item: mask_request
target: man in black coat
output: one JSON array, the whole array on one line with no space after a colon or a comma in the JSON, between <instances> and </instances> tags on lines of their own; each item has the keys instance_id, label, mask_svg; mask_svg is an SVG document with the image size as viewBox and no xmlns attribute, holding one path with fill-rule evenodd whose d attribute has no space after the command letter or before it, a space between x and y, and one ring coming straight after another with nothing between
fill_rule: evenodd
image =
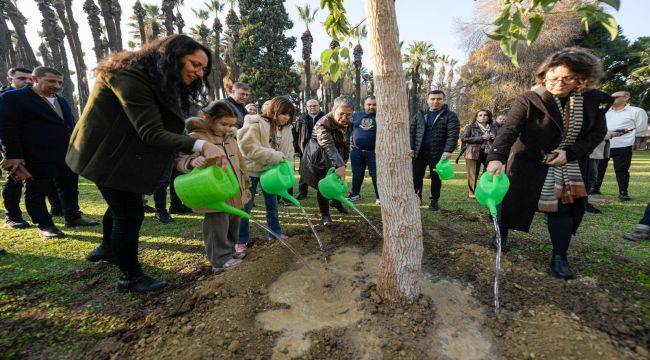
<instances>
[{"instance_id":1,"label":"man in black coat","mask_svg":"<svg viewBox=\"0 0 650 360\"><path fill-rule=\"evenodd\" d=\"M312 136L313 128L317 121L321 119L325 114L320 108L318 101L314 99L311 99L306 102L307 112L297 119L293 127L294 150L296 154L302 157L303 152ZM299 183L299 193L297 197L298 200L302 200L306 198L308 194L308 185L304 180L301 173L301 177Z\"/></svg>"},{"instance_id":2,"label":"man in black coat","mask_svg":"<svg viewBox=\"0 0 650 360\"><path fill-rule=\"evenodd\" d=\"M427 166L430 168L431 190L429 209L435 211L439 209L438 202L440 196L441 180L433 170L438 161L443 157L449 159L458 142L460 125L458 117L445 103L445 93L440 90L429 91L426 107L415 114L410 121L410 140L413 171L414 188L418 196L422 199L423 180Z\"/></svg>"},{"instance_id":3,"label":"man in black coat","mask_svg":"<svg viewBox=\"0 0 650 360\"><path fill-rule=\"evenodd\" d=\"M61 73L50 67L37 67L32 74L33 86L26 86L19 90L7 92L0 97L0 144L4 157L0 165L5 170L12 173L23 168L31 175L25 182L25 201L27 210L33 222L37 224L44 238L53 238L66 236L54 224L45 204L45 198L50 191L54 181L62 203L65 225L69 227L97 225L97 221L89 221L81 216L78 203L78 178L64 163L71 132L74 127L74 119L70 106L66 100L56 94L61 90L63 79Z\"/></svg>"},{"instance_id":4,"label":"man in black coat","mask_svg":"<svg viewBox=\"0 0 650 360\"><path fill-rule=\"evenodd\" d=\"M250 95L251 89L249 85L245 83L237 82L233 84L230 94L226 100L228 101L236 107L239 113L238 119L235 125L238 129L242 128L244 121L244 117L249 114L245 107L246 104Z\"/></svg>"}]
</instances>

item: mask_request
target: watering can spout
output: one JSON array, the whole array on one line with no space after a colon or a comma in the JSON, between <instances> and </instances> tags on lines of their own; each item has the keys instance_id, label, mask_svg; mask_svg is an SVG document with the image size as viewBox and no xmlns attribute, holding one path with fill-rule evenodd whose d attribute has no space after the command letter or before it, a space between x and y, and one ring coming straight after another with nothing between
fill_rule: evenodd
<instances>
[{"instance_id":1,"label":"watering can spout","mask_svg":"<svg viewBox=\"0 0 650 360\"><path fill-rule=\"evenodd\" d=\"M278 195L291 202L295 206L300 207L300 202L287 192L294 187L295 183L295 179L292 166L286 159L264 171L260 176L260 183L263 190L269 194Z\"/></svg>"}]
</instances>

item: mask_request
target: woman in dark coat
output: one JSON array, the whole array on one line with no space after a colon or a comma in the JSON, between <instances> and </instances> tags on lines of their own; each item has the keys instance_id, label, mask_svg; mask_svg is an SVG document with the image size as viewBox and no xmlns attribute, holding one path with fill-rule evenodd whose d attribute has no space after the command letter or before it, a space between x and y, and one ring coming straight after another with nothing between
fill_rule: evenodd
<instances>
[{"instance_id":1,"label":"woman in dark coat","mask_svg":"<svg viewBox=\"0 0 650 360\"><path fill-rule=\"evenodd\" d=\"M584 185L589 154L604 138L607 130L605 114L613 101L611 97L604 92L591 88L602 75L602 67L599 59L584 50L577 48L570 48L555 53L546 59L536 73L536 81L539 86L521 95L515 100L505 124L500 128L488 158L487 172L500 173L505 170L510 178L511 187L502 204L500 218L502 239L506 240L509 229L528 231L536 211L548 213L548 229L553 245L553 254L550 266L551 275L564 279L575 277L567 262L567 252L572 235L576 233L584 214L587 192Z\"/></svg>"},{"instance_id":2,"label":"woman in dark coat","mask_svg":"<svg viewBox=\"0 0 650 360\"><path fill-rule=\"evenodd\" d=\"M330 222L329 201L318 192L318 182L325 177L331 167L336 168L336 174L341 180L345 179L346 164L348 160L350 151L350 137L348 129L354 110L354 103L352 99L346 96L341 96L334 100L332 111L316 122L313 129L312 136L304 150L301 162L300 172L305 182L317 190L317 200L322 217L322 221L324 225ZM333 205L342 213L348 212L339 201L333 201Z\"/></svg>"},{"instance_id":3,"label":"woman in dark coat","mask_svg":"<svg viewBox=\"0 0 650 360\"><path fill-rule=\"evenodd\" d=\"M476 114L475 119L471 124L467 125L461 138L462 143L461 154L465 154L468 183L468 196L473 199L477 180L480 175L480 168L486 169L487 161L487 156L497 132L492 120L492 113L486 109L481 109Z\"/></svg>"},{"instance_id":4,"label":"woman in dark coat","mask_svg":"<svg viewBox=\"0 0 650 360\"><path fill-rule=\"evenodd\" d=\"M139 292L158 290L167 284L145 275L138 260L138 241L140 228L144 217L142 194L151 192L162 176L166 165L175 152L191 153L199 152L225 166L225 156L220 147L182 134L185 126L182 110L201 98L211 69L211 52L190 37L183 35L173 35L145 46L139 51L117 53L100 63L96 69L98 76L83 113L72 134L65 162L74 172L96 183L108 206L103 219L103 236L101 245L86 256L90 262L107 261L117 264L122 272L117 284L119 289Z\"/></svg>"}]
</instances>

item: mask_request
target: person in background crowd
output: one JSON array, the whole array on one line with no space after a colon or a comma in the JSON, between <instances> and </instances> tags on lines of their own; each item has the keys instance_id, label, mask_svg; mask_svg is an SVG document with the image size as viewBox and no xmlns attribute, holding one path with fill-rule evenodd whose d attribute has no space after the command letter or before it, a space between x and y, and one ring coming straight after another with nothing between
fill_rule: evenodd
<instances>
[{"instance_id":1,"label":"person in background crowd","mask_svg":"<svg viewBox=\"0 0 650 360\"><path fill-rule=\"evenodd\" d=\"M502 114L498 114L496 118L494 123L494 127L495 127L497 131L505 124L506 120L506 115Z\"/></svg>"},{"instance_id":2,"label":"person in background crowd","mask_svg":"<svg viewBox=\"0 0 650 360\"><path fill-rule=\"evenodd\" d=\"M245 108L249 115L254 115L258 114L258 111L257 104L253 103L250 103L245 106Z\"/></svg>"},{"instance_id":3,"label":"person in background crowd","mask_svg":"<svg viewBox=\"0 0 650 360\"><path fill-rule=\"evenodd\" d=\"M608 130L613 132L617 131L622 133L621 136L614 138L610 140L610 155L599 163L597 180L593 185L590 193L595 194L601 194L600 190L609 161L609 158L613 159L615 173L619 191L619 199L622 201L629 201L630 197L628 193L629 177L629 171L631 164L633 147L635 138L637 132L641 132L646 130L648 126L648 118L647 114L643 109L629 105L630 93L625 91L619 91L612 94L614 99L614 103L607 113L607 126Z\"/></svg>"},{"instance_id":4,"label":"person in background crowd","mask_svg":"<svg viewBox=\"0 0 650 360\"><path fill-rule=\"evenodd\" d=\"M89 262L107 261L117 265L122 273L116 285L119 290L138 292L154 291L166 287L166 282L155 279L145 274L138 259L139 235L144 216L142 194L151 192L160 180L174 153L181 152L188 154L199 152L206 158L223 167L228 166L224 150L216 145L184 135L185 117L182 110L205 98L209 85L212 55L210 50L188 36L176 34L148 43L138 50L115 53L98 64L96 70L97 78L86 107L72 135L66 159L72 170L95 183L108 206L103 218L103 233L101 245L85 256Z\"/></svg>"},{"instance_id":5,"label":"person in background crowd","mask_svg":"<svg viewBox=\"0 0 650 360\"><path fill-rule=\"evenodd\" d=\"M240 115L237 122L236 126L238 129L243 127L244 119L248 112L245 106L249 98L251 89L249 85L245 83L237 82L233 84L230 94L226 100L230 102L236 107Z\"/></svg>"},{"instance_id":6,"label":"person in background crowd","mask_svg":"<svg viewBox=\"0 0 650 360\"><path fill-rule=\"evenodd\" d=\"M355 201L361 198L360 193L367 166L371 178L375 194L375 203L380 205L380 197L377 189L376 170L376 163L375 146L377 129L376 118L376 110L377 104L375 96L369 96L364 102L364 111L356 112L353 117L352 124L351 151L350 155L352 170L352 187L351 192L348 197L351 201Z\"/></svg>"},{"instance_id":7,"label":"person in background crowd","mask_svg":"<svg viewBox=\"0 0 650 360\"><path fill-rule=\"evenodd\" d=\"M312 135L313 128L316 122L322 118L325 114L320 108L320 104L316 99L311 99L306 102L307 112L298 118L293 128L294 144L294 149L296 154L301 157ZM300 174L298 200L302 200L308 197L308 185L304 180L301 172Z\"/></svg>"},{"instance_id":8,"label":"person in background crowd","mask_svg":"<svg viewBox=\"0 0 650 360\"><path fill-rule=\"evenodd\" d=\"M427 166L430 170L431 190L429 209L434 212L440 209L438 203L442 183L438 175L433 170L438 161L442 158L449 159L458 142L460 123L457 116L445 103L445 93L439 89L428 92L427 106L415 114L410 121L410 141L412 161L414 187L417 195L422 201L423 180Z\"/></svg>"},{"instance_id":9,"label":"person in background crowd","mask_svg":"<svg viewBox=\"0 0 650 360\"><path fill-rule=\"evenodd\" d=\"M237 177L240 188L238 194L227 201L228 205L240 209L247 203L251 196L249 189L250 183L243 156L241 154L236 140L237 130L234 126L237 120L237 109L228 101L221 100L212 102L203 109L203 116L187 119L186 124L187 133L190 137L207 141L213 144L221 146L229 160L229 165ZM206 209L194 209L200 213L204 213L203 228L202 232L206 253L214 272L227 271L239 265L245 254L235 252L234 245L239 236L240 220L238 216ZM182 172L186 173L195 168L202 168L211 164L197 152L191 155L181 154L177 159L177 168Z\"/></svg>"},{"instance_id":10,"label":"person in background crowd","mask_svg":"<svg viewBox=\"0 0 650 360\"><path fill-rule=\"evenodd\" d=\"M278 96L271 99L260 115L252 115L246 116L244 125L238 132L237 137L240 150L245 160L250 179L252 197L243 209L248 213L252 210L254 198L260 181L260 174L269 167L279 163L286 159L292 159L294 155L291 125L294 119L295 108L287 97ZM277 196L262 191L265 205L267 226L284 240L288 238L282 231L279 221ZM240 253L246 251L249 240L249 220L241 219L239 238L235 246L235 250ZM271 235L269 240L276 240L275 235Z\"/></svg>"},{"instance_id":11,"label":"person in background crowd","mask_svg":"<svg viewBox=\"0 0 650 360\"><path fill-rule=\"evenodd\" d=\"M25 204L32 221L38 225L41 235L45 238L60 238L66 235L55 225L45 203L46 196L51 193L54 184L61 200L66 227L91 226L98 225L97 221L85 219L79 210L78 195L78 176L70 171L65 162L65 156L71 133L75 123L70 106L66 100L57 94L61 89L64 77L58 70L48 67L39 67L33 70L32 79L33 85L27 85L19 90L7 92L0 97L0 114L2 114L0 126L0 141L4 158L0 166L10 172L23 170L31 175L25 179Z\"/></svg>"},{"instance_id":12,"label":"person in background crowd","mask_svg":"<svg viewBox=\"0 0 650 360\"><path fill-rule=\"evenodd\" d=\"M634 231L629 233L624 234L623 238L633 241L637 242L650 241L650 204L649 202L645 209L643 217L640 221L636 226Z\"/></svg>"},{"instance_id":13,"label":"person in background crowd","mask_svg":"<svg viewBox=\"0 0 650 360\"><path fill-rule=\"evenodd\" d=\"M576 233L584 215L587 192L585 184L588 156L606 135L605 113L614 100L602 91L592 88L602 75L601 60L581 48L568 48L552 54L541 64L536 73L536 82L541 85L520 95L514 102L505 125L500 129L488 158L487 171L492 174L506 172L510 180L510 188L501 205L499 220L502 243L505 249L509 230L529 231L536 210L547 214L547 225L553 248L549 271L552 276L563 279L572 279L574 274L567 261L567 253L572 235ZM496 248L496 241L493 237L491 247Z\"/></svg>"},{"instance_id":14,"label":"person in background crowd","mask_svg":"<svg viewBox=\"0 0 650 360\"><path fill-rule=\"evenodd\" d=\"M604 139L592 152L589 157L588 168L586 180L586 188L591 190L591 186L597 181L598 177L599 165L602 160L609 157L610 149L610 145L609 140L613 138L621 135L621 133L608 131ZM591 213L598 214L602 213L602 211L589 202L589 196L585 205L585 211Z\"/></svg>"},{"instance_id":15,"label":"person in background crowd","mask_svg":"<svg viewBox=\"0 0 650 360\"><path fill-rule=\"evenodd\" d=\"M479 176L481 167L485 168L487 164L486 160L497 132L496 126L493 125L492 118L492 113L486 109L481 109L476 114L474 121L466 127L461 138L462 144L461 155L464 151L465 156L468 182L468 197L475 198L474 193Z\"/></svg>"},{"instance_id":16,"label":"person in background crowd","mask_svg":"<svg viewBox=\"0 0 650 360\"><path fill-rule=\"evenodd\" d=\"M330 168L334 167L337 175L341 180L345 181L346 167L350 150L350 138L347 130L354 111L354 102L349 96L340 96L333 101L332 111L316 122L312 132L312 136L304 150L301 160L301 173L306 183L317 191L317 199L322 218L323 225L331 224L330 203L318 190L318 182L325 177ZM331 204L341 213L348 213L342 203L335 201Z\"/></svg>"}]
</instances>

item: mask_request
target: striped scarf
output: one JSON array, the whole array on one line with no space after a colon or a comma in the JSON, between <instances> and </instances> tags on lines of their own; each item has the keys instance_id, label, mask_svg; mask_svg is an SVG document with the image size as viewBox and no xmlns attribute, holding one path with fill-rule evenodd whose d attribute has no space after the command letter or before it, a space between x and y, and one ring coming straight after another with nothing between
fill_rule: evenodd
<instances>
[{"instance_id":1,"label":"striped scarf","mask_svg":"<svg viewBox=\"0 0 650 360\"><path fill-rule=\"evenodd\" d=\"M545 181L543 186L538 204L539 210L543 212L557 212L558 208L559 198L564 205L574 203L574 199L587 197L587 193L578 162L575 160L558 167L549 167ZM552 95L562 115L564 124L563 139L558 149L565 149L569 146L574 144L583 124L583 99L579 91L575 90L571 95L568 101L566 108L562 106L560 99L556 96Z\"/></svg>"}]
</instances>

